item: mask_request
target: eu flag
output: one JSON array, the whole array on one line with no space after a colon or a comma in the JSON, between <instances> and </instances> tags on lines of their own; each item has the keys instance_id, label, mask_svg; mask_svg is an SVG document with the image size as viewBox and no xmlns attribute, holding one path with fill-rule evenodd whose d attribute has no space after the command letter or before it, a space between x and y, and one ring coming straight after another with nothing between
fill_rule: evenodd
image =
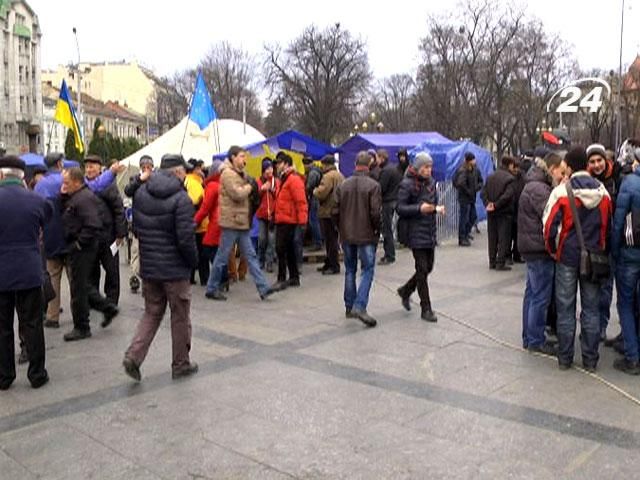
<instances>
[{"instance_id":1,"label":"eu flag","mask_svg":"<svg viewBox=\"0 0 640 480\"><path fill-rule=\"evenodd\" d=\"M197 77L195 90L193 95L189 115L189 119L196 123L202 131L218 117L213 107L209 93L206 86L201 72L199 72Z\"/></svg>"}]
</instances>

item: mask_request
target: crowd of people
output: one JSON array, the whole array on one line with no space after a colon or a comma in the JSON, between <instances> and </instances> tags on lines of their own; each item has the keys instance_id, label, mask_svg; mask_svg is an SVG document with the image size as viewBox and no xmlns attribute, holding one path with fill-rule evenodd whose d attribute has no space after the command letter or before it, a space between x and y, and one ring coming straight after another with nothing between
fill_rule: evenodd
<instances>
[{"instance_id":1,"label":"crowd of people","mask_svg":"<svg viewBox=\"0 0 640 480\"><path fill-rule=\"evenodd\" d=\"M171 312L172 378L196 374L199 366L191 360L191 287L198 278L208 300L228 301L230 286L250 274L262 301L287 288L300 288L303 245L307 237L313 252L325 247L325 261L317 270L323 275L341 274L340 252L344 257L344 305L346 318L359 320L369 328L378 324L367 308L376 265L394 264L397 242L412 250L415 272L397 291L402 307L411 311L411 295L418 291L421 319L436 323L427 280L434 267L438 216L447 214L438 197L431 155L421 152L410 161L406 149L399 150L397 162L390 162L387 150L360 151L356 156L354 174L346 180L337 168L333 154L317 160L303 158L304 172L296 170L292 156L284 151L261 161L261 175L254 179L246 171L247 151L234 145L224 161L214 160L207 169L202 161L171 154L163 155L157 169L151 156L140 157L140 170L123 190L133 206L129 223L115 178L125 167L116 162L106 167L100 157L88 155L83 168L63 168L63 155L51 153L45 159L47 169L29 170L17 156L0 157L0 242L0 389L8 389L16 377L13 314L18 313L21 351L18 362L29 362L28 377L34 389L48 382L43 328L60 328L62 271L69 281L72 327L63 337L68 342L91 338L90 309L102 312L101 328L107 328L119 312L120 285L119 248L131 240L130 287L134 293L142 288L145 309L122 362L127 375L140 382L141 367L168 306ZM627 373L640 374L637 318L640 262L640 143L628 141L618 162L600 144L561 152L538 149L530 156L501 158L499 168L484 181L471 151L453 177L459 204L459 247L470 247L477 224L476 202L479 197L487 210L489 269L507 271L513 263L526 262L526 283L522 314L523 348L557 356L560 369L573 365L577 291L579 286L582 365L591 372L597 367L599 344L603 340L624 354L613 366ZM606 339L614 282L617 287L621 336ZM375 258L381 240L382 256ZM359 262L361 270L360 281L356 281Z\"/></svg>"}]
</instances>

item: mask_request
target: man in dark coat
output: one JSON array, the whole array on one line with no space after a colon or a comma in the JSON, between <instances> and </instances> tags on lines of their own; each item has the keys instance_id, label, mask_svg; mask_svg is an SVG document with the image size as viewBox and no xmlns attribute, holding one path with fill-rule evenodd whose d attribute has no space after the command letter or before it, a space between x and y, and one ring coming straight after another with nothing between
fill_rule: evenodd
<instances>
[{"instance_id":1,"label":"man in dark coat","mask_svg":"<svg viewBox=\"0 0 640 480\"><path fill-rule=\"evenodd\" d=\"M105 189L97 194L100 218L103 225L98 245L97 257L91 275L91 282L96 290L100 291L101 266L105 272L104 290L105 295L113 304L117 305L119 301L120 289L119 256L118 250L114 255L110 247L115 243L118 248L123 242L127 234L127 226L123 202L116 184L112 183ZM100 176L102 166L102 159L95 155L90 155L85 158L85 175L88 182Z\"/></svg>"},{"instance_id":2,"label":"man in dark coat","mask_svg":"<svg viewBox=\"0 0 640 480\"><path fill-rule=\"evenodd\" d=\"M526 183L525 175L527 171L522 168L522 163L520 159L515 159L516 161L513 173L515 181L514 186L515 195L514 200L514 214L512 218L511 237L511 242L510 251L507 256L507 263L525 263L521 256L518 245L518 221L517 223L519 200Z\"/></svg>"},{"instance_id":3,"label":"man in dark coat","mask_svg":"<svg viewBox=\"0 0 640 480\"><path fill-rule=\"evenodd\" d=\"M526 184L520 197L518 216L518 243L520 252L526 263L527 268L525 293L523 299L523 324L522 333L523 347L531 351L555 355L555 347L545 340L545 329L549 306L553 300L553 287L555 268L555 262L546 250L542 222L544 210L553 188L562 182L565 172L566 166L562 158L554 153L548 153L544 159L537 157L533 166L526 176Z\"/></svg>"},{"instance_id":4,"label":"man in dark coat","mask_svg":"<svg viewBox=\"0 0 640 480\"><path fill-rule=\"evenodd\" d=\"M398 163L397 167L401 174L403 177L409 165L409 160L408 153L407 149L403 147L398 150L397 155Z\"/></svg>"},{"instance_id":5,"label":"man in dark coat","mask_svg":"<svg viewBox=\"0 0 640 480\"><path fill-rule=\"evenodd\" d=\"M367 313L369 292L373 282L375 267L375 256L380 230L382 201L380 187L377 181L370 177L369 166L371 156L363 150L357 154L354 174L335 189L335 203L333 213L335 222L338 226L343 246L345 270L345 279L344 298L347 318L357 318L369 327L375 327L378 322ZM356 287L356 278L358 258L360 259L362 271L360 286Z\"/></svg>"},{"instance_id":6,"label":"man in dark coat","mask_svg":"<svg viewBox=\"0 0 640 480\"><path fill-rule=\"evenodd\" d=\"M154 173L136 190L133 202L134 232L139 239L140 251L140 274L143 281L145 312L137 327L136 333L125 355L123 363L126 373L137 381L141 379L140 368L163 318L168 303L171 309L172 363L172 378L176 379L196 373L199 365L190 361L191 333L190 311L191 293L190 278L191 270L198 265L197 249L195 241L194 206L183 186L186 173L184 158L180 155L164 155L161 161L160 171Z\"/></svg>"},{"instance_id":7,"label":"man in dark coat","mask_svg":"<svg viewBox=\"0 0 640 480\"><path fill-rule=\"evenodd\" d=\"M72 315L74 327L71 331L64 335L64 341L76 341L91 337L91 333L89 321L90 308L101 311L104 317L102 324L103 328L109 325L114 317L118 314L118 309L114 304L98 293L97 289L91 285L90 276L96 257L100 233L102 225L98 212L98 200L85 184L85 179L82 171L78 166L64 171L61 191L62 215L62 222L64 233L64 239L67 246Z\"/></svg>"},{"instance_id":8,"label":"man in dark coat","mask_svg":"<svg viewBox=\"0 0 640 480\"><path fill-rule=\"evenodd\" d=\"M490 269L505 271L512 270L505 264L511 245L511 235L512 219L514 215L516 189L514 176L515 168L515 158L506 155L501 161L501 167L488 177L482 193L482 198L487 211L488 242L489 264Z\"/></svg>"},{"instance_id":9,"label":"man in dark coat","mask_svg":"<svg viewBox=\"0 0 640 480\"><path fill-rule=\"evenodd\" d=\"M379 181L381 189L382 201L382 231L384 252L384 256L380 259L379 264L384 265L390 264L395 262L395 248L393 228L393 218L396 207L398 194L398 189L403 177L397 167L389 162L388 153L385 149L379 149L378 154L380 161L380 170Z\"/></svg>"},{"instance_id":10,"label":"man in dark coat","mask_svg":"<svg viewBox=\"0 0 640 480\"><path fill-rule=\"evenodd\" d=\"M29 363L27 375L33 388L38 388L45 384L49 379L45 366L45 342L43 328L44 301L42 288L43 284L43 272L40 245L40 237L42 229L53 213L52 205L40 196L27 190L23 182L25 166L24 162L16 157L1 157L0 162L0 242L1 246L0 251L0 390L7 390L16 378L15 361L14 310L17 311L21 338L25 345Z\"/></svg>"},{"instance_id":11,"label":"man in dark coat","mask_svg":"<svg viewBox=\"0 0 640 480\"><path fill-rule=\"evenodd\" d=\"M465 152L464 161L455 174L453 180L453 184L458 193L459 215L459 246L467 247L471 245L470 240L471 229L474 225L476 216L475 213L476 195L479 190L478 185L478 180L475 156L472 152Z\"/></svg>"},{"instance_id":12,"label":"man in dark coat","mask_svg":"<svg viewBox=\"0 0 640 480\"><path fill-rule=\"evenodd\" d=\"M430 322L437 322L437 318L432 309L427 278L433 269L435 248L437 243L436 235L437 231L436 218L436 213L444 214L444 206L438 206L438 198L435 183L431 176L433 161L429 154L422 152L417 154L412 165L407 170L405 177L400 185L398 196L398 213L402 221L408 222L407 245L412 251L415 262L415 274L398 290L404 309L411 310L410 297L417 288L421 303L421 319Z\"/></svg>"}]
</instances>

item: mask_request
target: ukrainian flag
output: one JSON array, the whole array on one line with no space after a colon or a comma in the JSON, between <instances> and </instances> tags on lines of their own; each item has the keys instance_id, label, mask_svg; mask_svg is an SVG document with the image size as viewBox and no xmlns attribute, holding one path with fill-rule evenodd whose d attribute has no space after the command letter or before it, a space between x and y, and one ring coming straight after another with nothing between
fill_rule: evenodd
<instances>
[{"instance_id":1,"label":"ukrainian flag","mask_svg":"<svg viewBox=\"0 0 640 480\"><path fill-rule=\"evenodd\" d=\"M71 129L74 135L75 145L80 153L84 153L84 144L76 114L67 85L63 78L60 90L60 95L58 99L54 116L54 119L69 129Z\"/></svg>"}]
</instances>

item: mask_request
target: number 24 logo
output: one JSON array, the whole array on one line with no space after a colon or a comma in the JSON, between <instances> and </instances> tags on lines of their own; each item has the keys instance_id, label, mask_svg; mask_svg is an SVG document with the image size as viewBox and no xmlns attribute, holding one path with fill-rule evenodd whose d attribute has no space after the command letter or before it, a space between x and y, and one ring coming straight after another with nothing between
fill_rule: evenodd
<instances>
[{"instance_id":1,"label":"number 24 logo","mask_svg":"<svg viewBox=\"0 0 640 480\"><path fill-rule=\"evenodd\" d=\"M554 111L558 113L576 113L580 109L586 109L591 113L597 112L602 106L603 102L602 98L603 94L603 89L607 89L607 96L611 95L611 89L608 83L602 79L594 78L585 78L574 81L572 85L564 86L553 95L547 106L547 112L549 112L551 104L556 97L567 99L558 106ZM582 89L577 86L578 83L600 83L583 96Z\"/></svg>"}]
</instances>

